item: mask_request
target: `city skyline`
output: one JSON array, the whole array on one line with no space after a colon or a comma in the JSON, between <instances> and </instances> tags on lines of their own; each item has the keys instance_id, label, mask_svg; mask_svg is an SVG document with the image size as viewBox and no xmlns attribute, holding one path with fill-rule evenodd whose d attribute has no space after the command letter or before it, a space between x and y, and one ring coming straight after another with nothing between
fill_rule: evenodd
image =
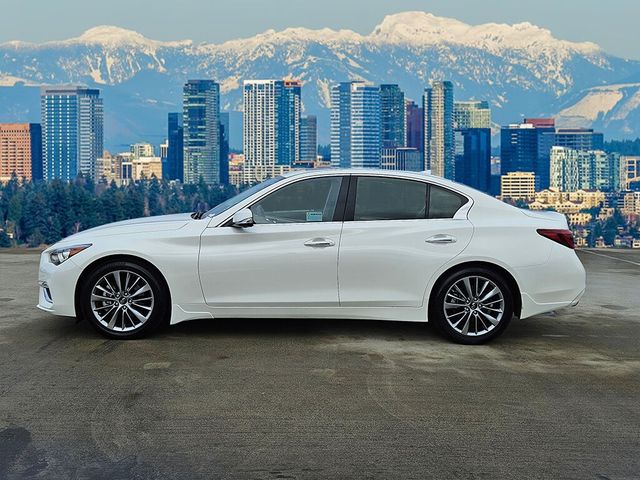
<instances>
[{"instance_id":1,"label":"city skyline","mask_svg":"<svg viewBox=\"0 0 640 480\"><path fill-rule=\"evenodd\" d=\"M346 167L357 166L392 168L393 148L413 148L405 129L411 122L414 102L407 100L397 84L370 85L365 82L341 82L332 86L332 165ZM413 165L415 170L431 170L433 174L475 185L486 191L490 190L487 182L468 177L468 172L475 170L478 159L468 153L473 150L482 157L483 165L475 176L489 173L491 149L491 111L486 101L455 100L451 82L434 82L424 90L422 128L426 146L422 166L403 160L403 165ZM184 85L183 114L170 114L162 158L165 178L174 178L194 184L201 175L208 184L225 183L228 179L228 112L220 112L220 87L214 80L188 80ZM45 178L72 178L75 172L95 177L95 162L102 154L95 149L101 143L103 107L99 91L75 86L42 88L42 111ZM245 110L250 113L243 132L244 153L250 168L283 165L292 168L300 163L304 120L306 129L311 118L314 132L318 123L314 117L301 117L302 82L294 79L278 80L245 80ZM602 150L603 136L592 129L556 128L554 119L526 118L521 123L501 126L501 143L502 173L532 171L536 174L536 189L540 190L549 187L550 146L559 146L578 151ZM65 122L72 125L66 129L78 136L66 150L73 155L73 148L78 148L77 158L64 160L78 163L52 174L47 173L55 162L47 157L48 135ZM192 125L193 133L182 128L184 138L182 160L175 158L175 140L172 131L185 122ZM138 154L137 148L152 147L143 143L131 145L133 157L149 157L153 152ZM268 170L256 178L245 178L245 184L274 175L275 171ZM68 98L77 99L73 105L57 104ZM83 137L92 138L94 142L82 146ZM467 170L456 175L456 165ZM180 166L187 173L180 175Z\"/></svg>"},{"instance_id":2,"label":"city skyline","mask_svg":"<svg viewBox=\"0 0 640 480\"><path fill-rule=\"evenodd\" d=\"M109 105L103 105L99 90L75 86L53 86L42 89L43 149L42 165L45 179L75 180L74 171L93 178L101 188L114 181L121 186L139 184L146 179L178 180L177 185L205 183L214 188L228 182L240 188L296 168L357 167L421 171L431 167L431 174L452 179L531 210L556 210L566 215L580 246L615 244L623 247L638 244L630 219L615 238L593 235L593 228L614 217L631 219L640 214L640 150L635 157L605 150L604 135L592 129L560 127L553 118L528 118L501 126L500 156L494 159L491 148L492 111L487 101L459 99L451 81L432 82L424 90L422 109L406 97L399 85L391 83L343 82L332 83L331 159L316 154L315 160L310 159L310 139L316 138L317 118L301 115L302 82L294 79L244 79L246 120L244 124L243 154L228 155L228 112L220 112L221 97L219 84L212 79L190 79L183 85L183 111L167 114L166 140L152 144L144 139L113 155L107 153L94 159L102 133L102 116ZM0 123L0 171L5 172L13 165L24 170L26 178L38 169L37 125ZM72 156L51 155L50 144ZM424 155L411 143L423 137ZM24 151L28 143L33 154L29 166ZM61 141L70 144L60 149Z\"/></svg>"}]
</instances>

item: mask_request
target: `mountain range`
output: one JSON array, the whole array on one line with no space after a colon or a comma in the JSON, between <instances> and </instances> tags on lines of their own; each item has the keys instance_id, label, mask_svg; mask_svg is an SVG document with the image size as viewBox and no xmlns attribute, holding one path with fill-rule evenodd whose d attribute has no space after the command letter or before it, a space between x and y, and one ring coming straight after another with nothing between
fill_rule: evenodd
<instances>
[{"instance_id":1,"label":"mountain range","mask_svg":"<svg viewBox=\"0 0 640 480\"><path fill-rule=\"evenodd\" d=\"M39 121L39 85L79 83L101 88L105 101L105 143L108 148L117 149L131 142L143 140L158 142L166 135L166 112L180 110L182 84L189 78L213 78L221 84L223 109L238 113L242 108L242 83L243 79L296 77L303 81L303 106L305 114L318 114L320 142L328 142L328 116L330 86L336 82L355 79L378 83L398 83L408 96L419 103L425 86L432 80L448 79L454 82L456 99L486 99L491 103L495 125L517 122L524 116L556 116L560 126L593 126L610 138L640 137L640 61L619 58L603 51L598 45L588 42L577 43L556 38L549 30L527 23L470 25L454 19L439 17L423 12L404 12L385 17L369 34L363 35L350 30L291 28L280 31L269 30L253 37L228 41L220 44L196 43L187 40L165 42L149 39L136 32L112 26L100 26L89 29L77 38L35 44L21 41L0 43L0 121ZM240 114L232 114L231 146L241 146Z\"/></svg>"}]
</instances>

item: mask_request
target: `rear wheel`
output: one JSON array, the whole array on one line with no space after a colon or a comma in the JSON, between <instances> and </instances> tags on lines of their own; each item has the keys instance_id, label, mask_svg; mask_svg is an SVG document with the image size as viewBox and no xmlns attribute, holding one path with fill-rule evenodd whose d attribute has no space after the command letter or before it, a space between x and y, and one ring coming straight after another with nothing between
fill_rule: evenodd
<instances>
[{"instance_id":1,"label":"rear wheel","mask_svg":"<svg viewBox=\"0 0 640 480\"><path fill-rule=\"evenodd\" d=\"M512 294L508 284L502 277L489 269L481 268L468 268L450 274L440 283L430 303L430 310L429 319L444 333L458 343L469 344L480 344L499 336L507 327L513 315L514 305Z\"/></svg>"},{"instance_id":2,"label":"rear wheel","mask_svg":"<svg viewBox=\"0 0 640 480\"><path fill-rule=\"evenodd\" d=\"M169 295L164 283L150 270L133 262L119 261L101 266L89 274L80 293L80 309L83 316L102 334L110 338L126 339L139 338L149 334L162 324L168 313Z\"/></svg>"}]
</instances>

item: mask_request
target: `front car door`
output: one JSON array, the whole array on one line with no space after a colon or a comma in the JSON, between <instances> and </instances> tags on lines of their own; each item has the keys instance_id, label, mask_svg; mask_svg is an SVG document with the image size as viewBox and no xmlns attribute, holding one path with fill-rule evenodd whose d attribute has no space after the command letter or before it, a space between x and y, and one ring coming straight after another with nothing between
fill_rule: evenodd
<instances>
[{"instance_id":1,"label":"front car door","mask_svg":"<svg viewBox=\"0 0 640 480\"><path fill-rule=\"evenodd\" d=\"M201 282L206 304L215 307L265 307L338 306L337 259L348 179L343 183L343 176L322 176L298 180L288 183L254 202L250 207L253 213L255 225L245 228L223 226L206 229L202 236L199 265Z\"/></svg>"},{"instance_id":2,"label":"front car door","mask_svg":"<svg viewBox=\"0 0 640 480\"><path fill-rule=\"evenodd\" d=\"M422 306L426 286L430 278L440 267L460 253L470 241L474 229L464 214L457 217L456 212L471 200L457 192L424 181L397 177L360 175L352 177L341 240L339 256L339 285L340 305L344 307L388 306L417 307Z\"/></svg>"}]
</instances>

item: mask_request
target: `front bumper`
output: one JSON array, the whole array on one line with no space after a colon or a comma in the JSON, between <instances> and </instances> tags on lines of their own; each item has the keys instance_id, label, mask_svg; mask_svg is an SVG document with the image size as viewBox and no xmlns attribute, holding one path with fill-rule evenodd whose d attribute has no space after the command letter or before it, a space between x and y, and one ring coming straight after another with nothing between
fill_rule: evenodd
<instances>
[{"instance_id":1,"label":"front bumper","mask_svg":"<svg viewBox=\"0 0 640 480\"><path fill-rule=\"evenodd\" d=\"M572 306L573 307L578 305L580 300L586 291L586 288L582 290L575 299L571 302L570 306Z\"/></svg>"},{"instance_id":2,"label":"front bumper","mask_svg":"<svg viewBox=\"0 0 640 480\"><path fill-rule=\"evenodd\" d=\"M76 285L82 269L74 262L72 258L57 266L51 263L47 251L44 251L41 256L39 268L38 282L39 288L39 299L37 307L44 311L58 315L65 316L76 316L74 299Z\"/></svg>"}]
</instances>

